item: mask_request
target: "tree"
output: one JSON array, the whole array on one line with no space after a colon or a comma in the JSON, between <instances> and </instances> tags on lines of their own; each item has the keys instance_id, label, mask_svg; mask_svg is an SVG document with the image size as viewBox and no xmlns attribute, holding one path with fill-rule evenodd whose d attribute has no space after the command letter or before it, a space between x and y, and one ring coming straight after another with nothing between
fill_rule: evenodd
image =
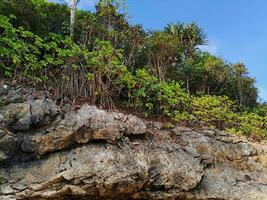
<instances>
[{"instance_id":1,"label":"tree","mask_svg":"<svg viewBox=\"0 0 267 200\"><path fill-rule=\"evenodd\" d=\"M200 54L200 60L201 64L200 64L202 69L201 72L201 79L199 83L197 84L202 87L197 89L202 92L202 94L222 95L223 90L224 90L226 85L225 84L227 79L230 75L230 67L220 58L212 55L206 52Z\"/></svg>"},{"instance_id":2,"label":"tree","mask_svg":"<svg viewBox=\"0 0 267 200\"><path fill-rule=\"evenodd\" d=\"M172 37L170 34L163 32L157 31L159 32L153 32L149 38L147 45L149 61L149 64L160 81L162 81L166 80L167 70L175 61L177 53L177 48L179 48L179 43L178 45L174 42Z\"/></svg>"},{"instance_id":3,"label":"tree","mask_svg":"<svg viewBox=\"0 0 267 200\"><path fill-rule=\"evenodd\" d=\"M239 106L241 108L244 106L252 106L256 105L257 99L257 90L254 84L255 84L255 79L254 79L250 77L246 67L243 63L239 63L231 65L232 69L232 76L231 76L229 81L231 84L233 88L234 93Z\"/></svg>"},{"instance_id":4,"label":"tree","mask_svg":"<svg viewBox=\"0 0 267 200\"><path fill-rule=\"evenodd\" d=\"M38 36L47 37L50 32L61 34L69 34L69 22L70 10L66 4L59 4L48 2L45 0L10 0L6 1L0 1L0 15L8 16L14 16L10 20L13 26L17 28L22 26L24 30L30 31L38 35Z\"/></svg>"},{"instance_id":5,"label":"tree","mask_svg":"<svg viewBox=\"0 0 267 200\"><path fill-rule=\"evenodd\" d=\"M194 52L198 49L198 47L202 45L206 45L208 43L207 36L203 30L196 24L195 23L187 24L181 23L178 23L174 24L168 24L165 28L165 32L170 34L170 35L174 36L174 40L178 40L184 48L184 52L185 56L189 57L193 56Z\"/></svg>"},{"instance_id":6,"label":"tree","mask_svg":"<svg viewBox=\"0 0 267 200\"><path fill-rule=\"evenodd\" d=\"M172 36L172 41L177 43L179 44L179 48L177 48L177 51L182 51L180 62L176 63L176 65L177 69L181 72L183 71L185 76L185 80L187 91L190 95L190 83L193 79L193 75L192 72L194 69L194 60L196 53L199 48L199 46L207 44L207 36L203 30L196 24L195 23L187 24L181 23L178 23L174 24L169 24L165 27L164 32Z\"/></svg>"}]
</instances>

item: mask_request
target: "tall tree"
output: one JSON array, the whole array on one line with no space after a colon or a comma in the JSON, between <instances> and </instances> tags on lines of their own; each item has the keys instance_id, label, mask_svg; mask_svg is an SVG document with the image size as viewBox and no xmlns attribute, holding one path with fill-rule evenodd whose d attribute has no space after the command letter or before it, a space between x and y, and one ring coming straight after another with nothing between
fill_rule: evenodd
<instances>
[{"instance_id":1,"label":"tall tree","mask_svg":"<svg viewBox=\"0 0 267 200\"><path fill-rule=\"evenodd\" d=\"M155 74L158 78L161 82L162 81L166 80L166 74L168 69L176 60L177 50L179 47L179 42L177 45L176 43L171 35L167 33L159 31L155 31L157 32L152 32L147 42L148 55L149 59L149 64L152 68Z\"/></svg>"},{"instance_id":2,"label":"tall tree","mask_svg":"<svg viewBox=\"0 0 267 200\"><path fill-rule=\"evenodd\" d=\"M243 63L237 63L232 65L232 73L233 73L232 77L233 77L231 81L236 95L236 99L240 107L244 106L255 105L257 100L257 90L255 87L255 79L250 77L248 71L246 67Z\"/></svg>"},{"instance_id":3,"label":"tall tree","mask_svg":"<svg viewBox=\"0 0 267 200\"><path fill-rule=\"evenodd\" d=\"M190 82L193 80L192 71L194 67L191 62L194 61L194 57L196 52L199 48L200 46L205 45L208 43L207 36L206 34L197 24L193 23L189 24L177 23L175 24L169 24L166 26L164 31L169 34L173 36L173 41L178 41L180 44L179 50L182 49L183 51L183 59L182 63L178 63L178 67L182 66L184 73L185 71L186 81L185 79L187 91L190 95Z\"/></svg>"},{"instance_id":4,"label":"tall tree","mask_svg":"<svg viewBox=\"0 0 267 200\"><path fill-rule=\"evenodd\" d=\"M165 27L165 31L173 36L174 36L174 40L179 40L184 49L185 56L190 57L192 57L194 53L200 46L205 45L208 43L207 37L206 33L196 24L194 23L188 24L180 23L177 23L173 24L169 24Z\"/></svg>"}]
</instances>

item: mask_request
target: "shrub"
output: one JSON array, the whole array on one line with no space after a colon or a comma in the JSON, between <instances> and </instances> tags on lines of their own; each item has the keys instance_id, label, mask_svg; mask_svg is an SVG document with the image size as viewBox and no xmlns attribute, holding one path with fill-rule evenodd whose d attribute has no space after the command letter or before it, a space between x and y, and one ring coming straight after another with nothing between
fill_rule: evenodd
<instances>
[{"instance_id":1,"label":"shrub","mask_svg":"<svg viewBox=\"0 0 267 200\"><path fill-rule=\"evenodd\" d=\"M5 77L10 77L14 80L24 83L39 85L51 91L62 100L66 97L70 98L74 100L78 97L85 97L92 104L97 104L106 107L113 107L113 96L118 94L120 89L115 83L118 78L127 72L127 68L123 64L123 59L121 50L117 50L113 48L110 42L104 41L96 40L93 51L89 51L76 44L68 37L55 34L49 34L47 38L43 39L30 32L20 28L16 29L9 22L8 18L0 15L0 65L0 69Z\"/></svg>"},{"instance_id":2,"label":"shrub","mask_svg":"<svg viewBox=\"0 0 267 200\"><path fill-rule=\"evenodd\" d=\"M30 68L35 69L39 67L38 62L37 62L41 53L39 49L42 45L43 41L40 37L36 36L30 32L24 30L20 28L18 29L14 28L9 22L9 20L7 17L0 15L0 69L3 75L7 77L11 77L15 76L19 73L28 75L27 73Z\"/></svg>"},{"instance_id":3,"label":"shrub","mask_svg":"<svg viewBox=\"0 0 267 200\"><path fill-rule=\"evenodd\" d=\"M114 107L113 103L113 99L119 94L122 87L115 81L121 79L128 72L127 68L123 64L123 58L121 50L117 50L113 48L110 42L97 40L96 41L95 47L93 51L86 54L86 68L87 72L86 75L89 81L89 85L88 86L90 90L90 95L92 99L91 101L94 105L96 103L105 107Z\"/></svg>"},{"instance_id":4,"label":"shrub","mask_svg":"<svg viewBox=\"0 0 267 200\"><path fill-rule=\"evenodd\" d=\"M181 119L185 117L185 113L183 114L184 116L182 117L181 113L185 111L188 111L190 104L190 98L188 94L181 87L179 83L172 81L174 82L161 82L159 83L159 87L157 93L157 98L159 102L159 108L162 112L168 116L173 117L177 118L175 119L181 118ZM180 115L180 117L177 116Z\"/></svg>"},{"instance_id":5,"label":"shrub","mask_svg":"<svg viewBox=\"0 0 267 200\"><path fill-rule=\"evenodd\" d=\"M248 136L258 137L259 138L263 138L267 136L267 117L265 116L261 116L255 113L251 112L245 112L237 115L236 121L236 125L228 129L230 132L243 135L244 134Z\"/></svg>"},{"instance_id":6,"label":"shrub","mask_svg":"<svg viewBox=\"0 0 267 200\"><path fill-rule=\"evenodd\" d=\"M126 99L127 103L127 106L129 106L136 109L143 110L147 116L151 112L155 111L157 102L156 97L156 93L154 92L158 89L159 85L157 78L149 73L147 70L143 69L138 69L135 74L129 72L124 74L121 78L120 80L120 84L126 86L125 91L127 91L127 95Z\"/></svg>"},{"instance_id":7,"label":"shrub","mask_svg":"<svg viewBox=\"0 0 267 200\"><path fill-rule=\"evenodd\" d=\"M228 97L224 96L223 97L217 96L204 96L200 97L193 97L192 100L191 111L193 116L194 115L199 121L203 121L205 124L213 126L217 128L224 129L231 126L235 117L234 108L235 110L234 102L229 99Z\"/></svg>"},{"instance_id":8,"label":"shrub","mask_svg":"<svg viewBox=\"0 0 267 200\"><path fill-rule=\"evenodd\" d=\"M170 117L173 117L178 114L179 111L184 111L188 109L189 105L189 96L181 87L179 83L175 82L165 82L163 81L159 82L158 78L150 74L147 70L143 69L138 69L135 75L128 72L121 78L121 84L127 86L127 98L128 96L127 104L128 106L144 111L146 115L153 113L164 114Z\"/></svg>"}]
</instances>

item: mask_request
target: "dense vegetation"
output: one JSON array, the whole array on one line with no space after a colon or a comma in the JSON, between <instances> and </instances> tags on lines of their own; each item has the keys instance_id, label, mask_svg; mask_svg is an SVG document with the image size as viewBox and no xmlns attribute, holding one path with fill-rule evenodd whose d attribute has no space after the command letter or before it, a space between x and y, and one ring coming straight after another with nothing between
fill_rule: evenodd
<instances>
[{"instance_id":1,"label":"dense vegetation","mask_svg":"<svg viewBox=\"0 0 267 200\"><path fill-rule=\"evenodd\" d=\"M188 24L179 23L169 24L162 30L146 32L141 25L130 25L125 14L120 7L124 3L113 0L101 0L96 7L96 12L77 10L73 37L69 37L70 15L70 10L67 5L51 3L44 0L8 0L0 2L0 78L13 83L27 84L47 90L56 95L61 103L85 99L89 103L109 108L116 107L122 107L132 108L147 115L164 115L181 123L192 124L214 127L240 134L244 134L260 138L267 136L267 106L257 103L258 97L254 79L250 77L245 65L241 63L229 63L220 58L200 50L199 46L208 44L207 36L196 23Z\"/></svg>"}]
</instances>

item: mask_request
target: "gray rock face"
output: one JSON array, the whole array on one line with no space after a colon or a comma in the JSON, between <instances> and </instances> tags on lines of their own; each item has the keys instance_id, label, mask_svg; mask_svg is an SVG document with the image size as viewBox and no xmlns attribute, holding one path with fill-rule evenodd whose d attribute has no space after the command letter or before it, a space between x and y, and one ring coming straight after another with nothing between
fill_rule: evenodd
<instances>
[{"instance_id":1,"label":"gray rock face","mask_svg":"<svg viewBox=\"0 0 267 200\"><path fill-rule=\"evenodd\" d=\"M194 130L190 128L167 126L159 122L152 122L143 120L135 116L101 110L93 106L85 105L76 111L71 111L64 114L52 102L45 98L6 103L0 107L0 199L6 200L21 199L50 199L54 200L81 199L141 199L206 200L210 199L231 200L267 200L267 142L255 142L245 138L234 136L218 130ZM0 86L0 98L5 98L9 91L1 92Z\"/></svg>"},{"instance_id":2,"label":"gray rock face","mask_svg":"<svg viewBox=\"0 0 267 200\"><path fill-rule=\"evenodd\" d=\"M58 112L54 107L52 103L51 105L45 100L38 100L34 101L25 103L12 103L7 105L0 108L0 115L1 115L0 119L2 123L2 126L10 128L13 131L24 131L28 130L34 126L40 126L49 124L51 119L53 119L58 113Z\"/></svg>"},{"instance_id":3,"label":"gray rock face","mask_svg":"<svg viewBox=\"0 0 267 200\"><path fill-rule=\"evenodd\" d=\"M16 135L15 135L10 132L6 130L1 130L0 128L0 164L5 162L10 158L12 157L16 150L17 140Z\"/></svg>"},{"instance_id":4,"label":"gray rock face","mask_svg":"<svg viewBox=\"0 0 267 200\"><path fill-rule=\"evenodd\" d=\"M1 106L11 103L18 103L23 102L23 100L22 96L18 94L16 90L15 90L9 86L4 84L1 84L0 87L0 106Z\"/></svg>"}]
</instances>

